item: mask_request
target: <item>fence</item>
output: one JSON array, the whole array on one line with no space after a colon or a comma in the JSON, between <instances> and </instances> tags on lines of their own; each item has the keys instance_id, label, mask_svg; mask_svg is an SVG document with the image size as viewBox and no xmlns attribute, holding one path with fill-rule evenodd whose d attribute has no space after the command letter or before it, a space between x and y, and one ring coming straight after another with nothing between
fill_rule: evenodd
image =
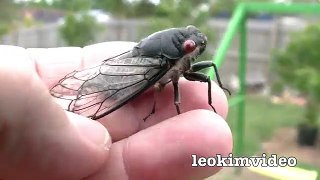
<instances>
[{"instance_id":1,"label":"fence","mask_svg":"<svg viewBox=\"0 0 320 180\"><path fill-rule=\"evenodd\" d=\"M288 41L290 32L302 29L306 24L306 20L299 18L278 18L280 17L269 20L249 20L247 26L249 36L248 37L248 62L247 83L251 84L260 83L268 83L272 77L272 73L269 73L268 63L270 59L270 54L273 49L283 47ZM39 47L46 48L64 46L65 44L59 35L59 24L49 24L37 27L26 29L21 29L3 37L0 43L3 44L16 45L28 48L35 48ZM95 40L89 43L118 40L129 41L138 41L141 37L143 28L147 28L147 22L140 20L113 20L105 24L106 30L98 34ZM239 38L235 37L227 54L225 63L220 69L222 80L229 85L233 76L236 77L238 64L238 54ZM226 30L229 20L227 19L213 19L208 22L214 33L216 38L209 46L208 50L214 54L214 50L217 46Z\"/></svg>"}]
</instances>

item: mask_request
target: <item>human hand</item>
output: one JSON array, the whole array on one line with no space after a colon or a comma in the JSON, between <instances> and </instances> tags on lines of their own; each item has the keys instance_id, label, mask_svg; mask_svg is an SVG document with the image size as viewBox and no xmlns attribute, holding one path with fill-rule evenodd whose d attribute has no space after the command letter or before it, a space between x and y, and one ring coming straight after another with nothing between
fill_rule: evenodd
<instances>
[{"instance_id":1,"label":"human hand","mask_svg":"<svg viewBox=\"0 0 320 180\"><path fill-rule=\"evenodd\" d=\"M227 113L227 102L224 93L216 84L212 82L213 104L219 115L215 114L207 103L207 83L192 82L181 79L180 83L181 103L182 114L177 115L173 102L173 90L170 84L157 96L156 113L144 122L142 119L150 112L153 101L153 93L148 91L114 112L96 122L92 120L63 110L50 95L48 89L66 74L76 69L85 67L131 48L135 44L127 42L110 42L92 45L84 48L69 47L46 49L27 49L11 46L0 46L0 88L0 180L17 179L118 179L202 179L218 172L221 168L215 167L191 167L191 154L205 157L218 155L227 156L232 150L232 136L229 128L225 120Z\"/></svg>"}]
</instances>

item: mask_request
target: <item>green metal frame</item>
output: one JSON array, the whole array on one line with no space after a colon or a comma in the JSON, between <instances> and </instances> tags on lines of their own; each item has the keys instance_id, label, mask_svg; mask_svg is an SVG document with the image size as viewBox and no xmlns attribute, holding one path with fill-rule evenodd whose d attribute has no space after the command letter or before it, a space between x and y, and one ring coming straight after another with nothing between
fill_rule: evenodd
<instances>
[{"instance_id":1,"label":"green metal frame","mask_svg":"<svg viewBox=\"0 0 320 180\"><path fill-rule=\"evenodd\" d=\"M233 15L229 24L226 32L217 50L216 55L212 58L218 68L222 65L227 52L233 38L238 31L240 36L239 61L239 69L238 74L240 82L240 89L237 95L229 100L229 107L237 105L238 107L238 119L235 127L237 130L235 136L236 137L234 147L234 151L235 155L239 156L243 155L244 149L244 140L245 118L245 105L246 88L245 84L246 76L247 49L246 30L246 26L247 14L250 13L264 12L271 13L290 13L313 14L320 14L320 5L318 4L295 3L287 4L263 3L240 3L237 7ZM209 73L211 78L214 78L214 73L212 69Z\"/></svg>"}]
</instances>

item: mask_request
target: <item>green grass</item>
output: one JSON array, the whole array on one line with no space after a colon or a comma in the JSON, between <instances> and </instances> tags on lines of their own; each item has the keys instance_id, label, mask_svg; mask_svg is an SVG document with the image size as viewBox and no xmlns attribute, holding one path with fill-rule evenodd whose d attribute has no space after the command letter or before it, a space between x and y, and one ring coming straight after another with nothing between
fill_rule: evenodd
<instances>
[{"instance_id":1,"label":"green grass","mask_svg":"<svg viewBox=\"0 0 320 180\"><path fill-rule=\"evenodd\" d=\"M307 170L317 171L318 175L316 179L316 180L320 180L320 168L319 167L315 167L307 164L301 163L300 162L297 166L297 167Z\"/></svg>"},{"instance_id":2,"label":"green grass","mask_svg":"<svg viewBox=\"0 0 320 180\"><path fill-rule=\"evenodd\" d=\"M257 96L247 96L246 100L245 129L245 142L244 147L245 151L244 155L252 155L257 152L261 150L261 143L266 141L270 139L277 128L284 127L292 127L297 125L300 121L303 114L303 108L298 106L287 104L272 104L269 99L265 97ZM234 137L236 134L235 124L237 119L237 106L230 107L228 118L228 122L233 132Z\"/></svg>"}]
</instances>

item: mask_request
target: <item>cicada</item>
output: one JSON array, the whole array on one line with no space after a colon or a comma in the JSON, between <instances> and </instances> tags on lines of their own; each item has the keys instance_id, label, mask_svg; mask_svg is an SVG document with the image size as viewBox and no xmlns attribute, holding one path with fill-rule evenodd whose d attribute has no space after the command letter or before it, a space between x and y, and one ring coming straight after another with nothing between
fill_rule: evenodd
<instances>
[{"instance_id":1,"label":"cicada","mask_svg":"<svg viewBox=\"0 0 320 180\"><path fill-rule=\"evenodd\" d=\"M120 54L102 61L99 65L70 73L60 80L50 91L51 95L57 98L68 102L67 110L90 118L96 120L109 114L121 107L134 98L153 86L156 90L161 91L170 81L173 85L174 93L174 103L178 114L180 114L180 98L178 82L181 76L191 81L199 81L208 83L208 103L215 112L215 108L212 106L211 89L211 81L209 76L198 71L209 67L213 67L215 71L219 86L226 90L222 85L217 72L217 68L213 62L209 61L205 61L194 63L197 58L205 51L207 43L207 36L194 26L190 25L189 26L180 28L171 28L154 33L143 39L129 51ZM155 101L151 112L145 119L155 112Z\"/></svg>"}]
</instances>

